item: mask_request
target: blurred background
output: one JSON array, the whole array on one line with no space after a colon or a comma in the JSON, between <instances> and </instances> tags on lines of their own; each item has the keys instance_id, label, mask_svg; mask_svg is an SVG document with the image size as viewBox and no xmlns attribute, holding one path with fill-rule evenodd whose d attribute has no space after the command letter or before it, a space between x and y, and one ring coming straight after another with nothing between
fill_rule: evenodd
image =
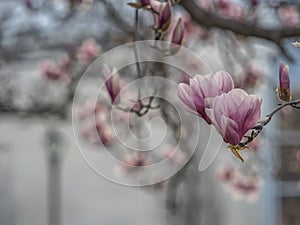
<instances>
[{"instance_id":1,"label":"blurred background","mask_svg":"<svg viewBox=\"0 0 300 225\"><path fill-rule=\"evenodd\" d=\"M121 123L132 122L139 136L148 135L140 129L154 118L161 116L168 126L169 132L157 155L149 157L144 155L117 152L122 148L114 136L113 130L108 122L111 105L108 94L104 92L103 101L93 106L89 101L89 94L95 94L94 90L104 83L102 70L88 70L95 59L116 47L133 41L154 39L152 16L148 11L141 8L137 30L135 9L127 5L127 1L119 0L0 0L0 116L0 225L78 225L82 224L95 225L151 225L183 224L244 225L300 225L300 111L287 107L279 113L244 155L246 162L241 164L225 147L205 172L198 172L198 165L208 140L209 130L204 122L188 112L183 112L188 121L185 126L176 124L176 114L167 103L154 99L154 104L161 104L160 109L150 111L141 121L135 115L121 110L117 116L118 132L129 140L128 131ZM173 10L173 18L183 18L185 30L184 46L201 56L213 71L226 70L233 76L236 85L263 98L263 116L274 109L278 103L276 91L279 63L282 60L289 64L293 90L293 98L299 98L299 50L289 43L300 40L293 36L287 40L280 40L280 45L265 37L256 40L251 33L248 38L230 30L208 25L196 20L186 4L178 3ZM288 28L299 30L299 2L294 1L214 0L206 1L194 0L197 6L229 24L233 21L239 21L255 27L266 27L278 30ZM150 179L153 184L145 187L133 187L114 183L98 175L84 160L75 140L71 114L80 121L81 140L89 154L95 156L95 163L106 164L103 149L109 149L135 170L123 165L108 169L117 177L132 179ZM160 170L156 177L147 177L139 167L144 167L151 161L171 158L170 168L182 169L168 180L160 179ZM143 73L167 78L177 83L186 82L187 74L175 68L161 68L159 63L140 63ZM79 92L80 102L73 102L77 83L87 70L91 72L85 93ZM123 83L129 83L137 78L135 64L118 72ZM196 73L203 74L206 69L204 64L183 57L182 61ZM197 145L195 156L189 159L192 153L189 145L192 139L195 126L199 126L201 130ZM96 127L97 133L90 132L90 115L100 117ZM185 137L186 142L173 154L178 138L178 131ZM154 93L154 89L146 82L137 87L144 91ZM166 96L181 105L173 92L167 91ZM128 99L137 98L135 90L126 95ZM169 40L170 33L166 33L164 40ZM154 129L159 137L160 127Z\"/></svg>"}]
</instances>

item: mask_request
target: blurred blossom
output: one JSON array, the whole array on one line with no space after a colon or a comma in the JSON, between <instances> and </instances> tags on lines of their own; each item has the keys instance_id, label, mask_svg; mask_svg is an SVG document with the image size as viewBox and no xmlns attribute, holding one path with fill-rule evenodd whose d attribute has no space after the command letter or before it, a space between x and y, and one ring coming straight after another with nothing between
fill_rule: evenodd
<instances>
[{"instance_id":1,"label":"blurred blossom","mask_svg":"<svg viewBox=\"0 0 300 225\"><path fill-rule=\"evenodd\" d=\"M115 142L115 138L113 129L109 123L109 119L110 115L109 113L109 109L106 105L99 102L95 104L91 102L87 102L81 109L79 112L79 116L83 127L81 131L84 138L88 141L94 144L98 144L100 143L106 146L110 146Z\"/></svg>"},{"instance_id":2,"label":"blurred blossom","mask_svg":"<svg viewBox=\"0 0 300 225\"><path fill-rule=\"evenodd\" d=\"M242 177L238 179L236 179L233 183L233 192L234 196L238 197L243 197L250 202L254 202L257 200L259 188L260 186L260 180L255 177L245 178L246 177Z\"/></svg>"},{"instance_id":3,"label":"blurred blossom","mask_svg":"<svg viewBox=\"0 0 300 225\"><path fill-rule=\"evenodd\" d=\"M125 159L124 164L125 162L128 166L133 167L141 167L146 166L150 164L150 160L145 154L141 153L134 153L136 154L131 154L126 156Z\"/></svg>"},{"instance_id":4,"label":"blurred blossom","mask_svg":"<svg viewBox=\"0 0 300 225\"><path fill-rule=\"evenodd\" d=\"M32 10L34 9L33 5L31 1L32 0L23 0L23 2L26 8Z\"/></svg>"},{"instance_id":5,"label":"blurred blossom","mask_svg":"<svg viewBox=\"0 0 300 225\"><path fill-rule=\"evenodd\" d=\"M77 58L80 62L85 63L89 63L93 60L100 55L101 51L101 46L97 44L95 40L93 39L86 39L82 44L80 48L78 49L77 54Z\"/></svg>"},{"instance_id":6,"label":"blurred blossom","mask_svg":"<svg viewBox=\"0 0 300 225\"><path fill-rule=\"evenodd\" d=\"M235 174L235 170L231 166L223 165L224 166L220 166L217 170L216 175L219 181L224 182L231 182L234 178Z\"/></svg>"},{"instance_id":7,"label":"blurred blossom","mask_svg":"<svg viewBox=\"0 0 300 225\"><path fill-rule=\"evenodd\" d=\"M200 7L206 10L206 11L210 11L213 10L214 6L213 7L213 3L212 1L202 0L197 0L196 3Z\"/></svg>"},{"instance_id":8,"label":"blurred blossom","mask_svg":"<svg viewBox=\"0 0 300 225\"><path fill-rule=\"evenodd\" d=\"M186 157L186 156L182 151L178 150L173 146L168 146L163 149L163 157L166 158L170 159L172 162L177 163L183 163L185 161Z\"/></svg>"},{"instance_id":9,"label":"blurred blossom","mask_svg":"<svg viewBox=\"0 0 300 225\"><path fill-rule=\"evenodd\" d=\"M220 9L224 10L228 10L231 6L233 3L229 0L218 0L215 2L215 6Z\"/></svg>"},{"instance_id":10,"label":"blurred blossom","mask_svg":"<svg viewBox=\"0 0 300 225\"><path fill-rule=\"evenodd\" d=\"M291 97L290 82L289 67L282 62L281 61L279 68L279 85L277 88L278 97L281 101L288 102L291 100L292 96Z\"/></svg>"},{"instance_id":11,"label":"blurred blossom","mask_svg":"<svg viewBox=\"0 0 300 225\"><path fill-rule=\"evenodd\" d=\"M187 108L187 110L200 116L209 124L211 124L211 119L207 115L205 111L205 99L209 97L215 97L223 93L226 93L233 89L233 81L231 77L226 71L220 71L214 74L201 75L197 75L190 79L190 85L182 83L178 85L178 96L181 101Z\"/></svg>"},{"instance_id":12,"label":"blurred blossom","mask_svg":"<svg viewBox=\"0 0 300 225\"><path fill-rule=\"evenodd\" d=\"M98 122L96 119L96 128L99 140L104 146L109 146L114 143L115 139L113 128L107 123L107 121L103 122L105 121L98 120Z\"/></svg>"},{"instance_id":13,"label":"blurred blossom","mask_svg":"<svg viewBox=\"0 0 300 225\"><path fill-rule=\"evenodd\" d=\"M217 0L215 4L215 7L220 10L221 15L225 17L238 20L243 19L246 15L246 11L238 4L230 0Z\"/></svg>"},{"instance_id":14,"label":"blurred blossom","mask_svg":"<svg viewBox=\"0 0 300 225\"><path fill-rule=\"evenodd\" d=\"M43 77L49 80L55 80L53 81L60 80L69 81L70 78L66 70L60 66L55 65L54 63L49 61L46 61L42 63L42 69L41 69Z\"/></svg>"},{"instance_id":15,"label":"blurred blossom","mask_svg":"<svg viewBox=\"0 0 300 225\"><path fill-rule=\"evenodd\" d=\"M252 62L248 64L244 67L244 68L240 75L238 76L237 87L238 87L242 89L252 89L257 88L259 84L261 84L263 80L265 75L263 71L259 68L262 68L256 63Z\"/></svg>"},{"instance_id":16,"label":"blurred blossom","mask_svg":"<svg viewBox=\"0 0 300 225\"><path fill-rule=\"evenodd\" d=\"M88 102L85 103L81 109L79 113L79 117L82 121L83 120L90 117L91 116L93 116L99 112L104 110L100 102L98 102L94 104L93 103L88 101Z\"/></svg>"},{"instance_id":17,"label":"blurred blossom","mask_svg":"<svg viewBox=\"0 0 300 225\"><path fill-rule=\"evenodd\" d=\"M288 26L298 26L299 24L299 12L297 7L295 6L282 6L284 7L280 7L278 13L279 11L279 16L283 23L283 25Z\"/></svg>"},{"instance_id":18,"label":"blurred blossom","mask_svg":"<svg viewBox=\"0 0 300 225\"><path fill-rule=\"evenodd\" d=\"M103 74L105 79L105 85L112 102L112 104L118 104L120 101L120 97L119 95L121 88L119 75L114 68L112 71L107 65L104 65L102 71Z\"/></svg>"},{"instance_id":19,"label":"blurred blossom","mask_svg":"<svg viewBox=\"0 0 300 225\"><path fill-rule=\"evenodd\" d=\"M247 94L244 90L240 89L234 89L230 91L214 98L206 99L207 103L210 107L205 110L208 116L217 130L222 136L224 141L230 145L235 146L239 144L243 138L246 133L259 121L261 114L261 108L262 100L256 96Z\"/></svg>"},{"instance_id":20,"label":"blurred blossom","mask_svg":"<svg viewBox=\"0 0 300 225\"><path fill-rule=\"evenodd\" d=\"M217 169L216 174L217 179L222 183L226 191L228 191L234 199L236 199L240 200L244 199L249 202L253 202L257 200L258 195L261 184L262 183L260 178L255 174L251 174L249 175L245 174L241 174L239 170L237 168L230 166L226 165L222 165Z\"/></svg>"}]
</instances>

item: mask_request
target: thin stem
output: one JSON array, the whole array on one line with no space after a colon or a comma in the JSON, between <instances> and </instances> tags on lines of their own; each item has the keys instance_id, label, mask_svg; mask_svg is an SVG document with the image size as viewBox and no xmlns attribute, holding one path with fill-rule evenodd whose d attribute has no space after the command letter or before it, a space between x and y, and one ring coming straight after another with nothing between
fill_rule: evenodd
<instances>
[{"instance_id":1,"label":"thin stem","mask_svg":"<svg viewBox=\"0 0 300 225\"><path fill-rule=\"evenodd\" d=\"M271 113L267 115L267 117L271 117L271 118L279 111L283 108L290 105L293 106L297 106L295 105L300 104L300 99L296 99L298 100L292 100L294 101L287 102L281 105L272 112Z\"/></svg>"},{"instance_id":2,"label":"thin stem","mask_svg":"<svg viewBox=\"0 0 300 225\"><path fill-rule=\"evenodd\" d=\"M139 99L133 102L140 104L138 109L133 108L135 107L129 108L123 108L123 107L119 105L115 105L116 108L125 112L134 113L139 117L141 117L145 115L149 112L150 109L154 110L160 108L160 105L152 105L154 98L155 100L155 95L154 95L143 98L144 99ZM145 99L149 99L147 103L143 103L143 100Z\"/></svg>"},{"instance_id":3,"label":"thin stem","mask_svg":"<svg viewBox=\"0 0 300 225\"><path fill-rule=\"evenodd\" d=\"M136 63L137 70L138 76L138 78L141 78L142 77L140 65L138 54L138 50L136 44L134 46L134 51ZM134 42L138 41L138 33L139 17L139 9L136 9L135 12L135 27Z\"/></svg>"},{"instance_id":4,"label":"thin stem","mask_svg":"<svg viewBox=\"0 0 300 225\"><path fill-rule=\"evenodd\" d=\"M134 45L134 52L136 64L138 78L139 80L142 76L140 64L138 54L138 50L135 42ZM136 9L135 12L135 29L134 38L134 42L138 41L138 34L139 18L139 9ZM140 97L140 89L138 89L138 100Z\"/></svg>"}]
</instances>

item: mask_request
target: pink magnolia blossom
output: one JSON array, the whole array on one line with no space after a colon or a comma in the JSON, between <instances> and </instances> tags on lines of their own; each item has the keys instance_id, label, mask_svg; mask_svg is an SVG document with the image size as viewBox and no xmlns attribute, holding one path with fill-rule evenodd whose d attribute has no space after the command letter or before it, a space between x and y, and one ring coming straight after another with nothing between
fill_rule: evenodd
<instances>
[{"instance_id":1,"label":"pink magnolia blossom","mask_svg":"<svg viewBox=\"0 0 300 225\"><path fill-rule=\"evenodd\" d=\"M115 69L111 70L107 65L105 65L102 70L105 80L105 85L109 95L113 104L118 104L120 101L120 97L119 95L121 87L120 82L119 76Z\"/></svg>"},{"instance_id":2,"label":"pink magnolia blossom","mask_svg":"<svg viewBox=\"0 0 300 225\"><path fill-rule=\"evenodd\" d=\"M207 115L205 111L205 98L211 97L215 97L222 94L222 93L226 93L233 89L234 85L231 77L226 71L220 71L214 74L200 75L196 75L194 78L190 79L190 84L181 83L178 87L178 96L182 103L186 106L188 110L200 116L209 124L211 124L211 119Z\"/></svg>"},{"instance_id":3,"label":"pink magnolia blossom","mask_svg":"<svg viewBox=\"0 0 300 225\"><path fill-rule=\"evenodd\" d=\"M190 77L187 73L183 72L181 75L181 79L180 79L179 83L184 83L189 85L190 83Z\"/></svg>"},{"instance_id":4,"label":"pink magnolia blossom","mask_svg":"<svg viewBox=\"0 0 300 225\"><path fill-rule=\"evenodd\" d=\"M82 44L80 48L78 49L77 54L77 59L82 62L84 63L88 63L100 55L101 50L101 46L97 44L95 40L93 39L86 39Z\"/></svg>"},{"instance_id":5,"label":"pink magnolia blossom","mask_svg":"<svg viewBox=\"0 0 300 225\"><path fill-rule=\"evenodd\" d=\"M280 100L287 102L289 102L291 99L290 82L289 69L288 65L286 65L282 62L280 63L279 72L279 85L277 89L278 96Z\"/></svg>"},{"instance_id":6,"label":"pink magnolia blossom","mask_svg":"<svg viewBox=\"0 0 300 225\"><path fill-rule=\"evenodd\" d=\"M248 95L244 90L240 89L232 89L232 90L219 96L212 98L206 99L207 104L211 107L205 110L212 123L216 128L218 132L222 135L224 141L230 145L235 146L239 144L243 138L246 133L259 121L261 113L261 108L262 100L254 95Z\"/></svg>"}]
</instances>

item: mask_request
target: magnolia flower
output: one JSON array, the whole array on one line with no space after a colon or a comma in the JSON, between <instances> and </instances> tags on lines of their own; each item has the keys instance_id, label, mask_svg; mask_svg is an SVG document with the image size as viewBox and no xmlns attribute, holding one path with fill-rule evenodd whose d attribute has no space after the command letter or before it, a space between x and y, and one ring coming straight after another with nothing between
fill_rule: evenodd
<instances>
[{"instance_id":1,"label":"magnolia flower","mask_svg":"<svg viewBox=\"0 0 300 225\"><path fill-rule=\"evenodd\" d=\"M286 102L289 102L291 99L290 82L289 69L288 65L286 65L282 62L280 63L279 72L279 86L277 87L277 91L279 99Z\"/></svg>"},{"instance_id":2,"label":"magnolia flower","mask_svg":"<svg viewBox=\"0 0 300 225\"><path fill-rule=\"evenodd\" d=\"M220 71L214 74L202 75L196 75L194 78L190 79L190 84L185 84L183 83L179 84L177 92L178 92L178 96L182 103L186 106L188 110L200 116L209 124L211 124L211 119L207 115L205 111L205 98L211 97L215 97L222 94L222 93L226 93L233 89L234 85L231 77L226 71Z\"/></svg>"},{"instance_id":3,"label":"magnolia flower","mask_svg":"<svg viewBox=\"0 0 300 225\"><path fill-rule=\"evenodd\" d=\"M99 56L101 51L101 46L98 45L94 39L88 39L84 41L81 46L78 50L77 53L77 59L82 62L84 63L88 63L92 60Z\"/></svg>"},{"instance_id":4,"label":"magnolia flower","mask_svg":"<svg viewBox=\"0 0 300 225\"><path fill-rule=\"evenodd\" d=\"M218 132L222 135L224 141L232 146L238 145L241 141L246 133L257 123L260 118L261 112L261 108L262 100L254 95L248 95L244 90L240 89L234 89L230 91L214 98L205 99L207 103L210 107L205 110L212 123L216 128Z\"/></svg>"},{"instance_id":5,"label":"magnolia flower","mask_svg":"<svg viewBox=\"0 0 300 225\"><path fill-rule=\"evenodd\" d=\"M180 79L179 83L184 83L189 85L190 83L190 77L187 73L183 72L181 75L181 79Z\"/></svg>"},{"instance_id":6,"label":"magnolia flower","mask_svg":"<svg viewBox=\"0 0 300 225\"><path fill-rule=\"evenodd\" d=\"M105 64L102 71L105 79L105 85L109 95L111 99L113 104L118 104L120 100L119 94L120 92L120 85L119 76L115 69L112 70L106 65Z\"/></svg>"}]
</instances>

